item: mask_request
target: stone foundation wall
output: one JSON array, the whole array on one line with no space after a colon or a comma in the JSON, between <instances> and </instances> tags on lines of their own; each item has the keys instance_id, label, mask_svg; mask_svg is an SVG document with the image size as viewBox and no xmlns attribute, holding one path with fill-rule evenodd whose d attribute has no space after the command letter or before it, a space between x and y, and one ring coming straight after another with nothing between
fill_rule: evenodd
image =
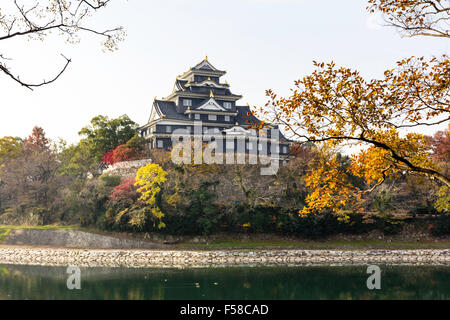
<instances>
[{"instance_id":1,"label":"stone foundation wall","mask_svg":"<svg viewBox=\"0 0 450 320\"><path fill-rule=\"evenodd\" d=\"M110 166L102 172L103 174L116 175L122 176L124 178L134 178L139 168L148 164L152 163L152 159L145 159L141 160L129 161L120 162Z\"/></svg>"},{"instance_id":2,"label":"stone foundation wall","mask_svg":"<svg viewBox=\"0 0 450 320\"><path fill-rule=\"evenodd\" d=\"M365 264L450 264L450 249L440 250L357 250L353 251L329 250L257 250L251 251L229 250L206 251L180 250L101 250L71 249L53 249L1 248L0 253L0 264L42 265L55 266L63 266L74 265L82 267L102 267L170 268L216 267L223 266L242 266L249 265L253 266L282 265L304 265Z\"/></svg>"},{"instance_id":3,"label":"stone foundation wall","mask_svg":"<svg viewBox=\"0 0 450 320\"><path fill-rule=\"evenodd\" d=\"M67 248L84 248L107 249L166 249L167 246L154 242L125 239L76 230L65 230L51 229L47 230L31 229L18 229L11 231L2 243L3 245L22 246L44 247Z\"/></svg>"}]
</instances>

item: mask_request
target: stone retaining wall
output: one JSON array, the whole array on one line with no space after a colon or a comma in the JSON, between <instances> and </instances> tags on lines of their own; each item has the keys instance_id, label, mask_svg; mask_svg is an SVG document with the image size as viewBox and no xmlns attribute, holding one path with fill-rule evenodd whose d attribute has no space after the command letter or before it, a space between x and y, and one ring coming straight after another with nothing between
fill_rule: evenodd
<instances>
[{"instance_id":1,"label":"stone retaining wall","mask_svg":"<svg viewBox=\"0 0 450 320\"><path fill-rule=\"evenodd\" d=\"M168 247L155 242L125 239L76 230L65 230L51 229L47 230L31 229L19 229L11 231L2 243L4 245L28 246L43 247L50 246L64 248L85 248L108 249L165 249Z\"/></svg>"},{"instance_id":2,"label":"stone retaining wall","mask_svg":"<svg viewBox=\"0 0 450 320\"><path fill-rule=\"evenodd\" d=\"M97 250L75 249L37 249L15 248L1 248L0 253L0 264L42 265L55 266L63 266L74 265L82 267L96 267L175 268L208 267L247 265L255 266L278 265L303 265L320 264L324 265L345 264L367 264L371 263L388 264L450 264L450 249L440 250L357 250L353 251L331 250L259 250L251 251L229 250L206 251L180 250Z\"/></svg>"},{"instance_id":3,"label":"stone retaining wall","mask_svg":"<svg viewBox=\"0 0 450 320\"><path fill-rule=\"evenodd\" d=\"M128 178L134 178L139 168L148 164L152 163L152 159L145 159L141 160L127 161L119 162L110 166L102 172L103 174L116 175L123 176L121 177Z\"/></svg>"}]
</instances>

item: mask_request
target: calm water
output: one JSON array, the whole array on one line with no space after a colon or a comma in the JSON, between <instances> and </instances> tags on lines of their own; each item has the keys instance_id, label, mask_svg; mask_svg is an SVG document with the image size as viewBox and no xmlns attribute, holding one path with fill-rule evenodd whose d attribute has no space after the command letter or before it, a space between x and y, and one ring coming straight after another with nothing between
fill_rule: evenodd
<instances>
[{"instance_id":1,"label":"calm water","mask_svg":"<svg viewBox=\"0 0 450 320\"><path fill-rule=\"evenodd\" d=\"M228 300L243 299L376 299L450 299L450 266L380 266L382 271L381 290L369 291L366 286L366 266L286 267L243 268L193 269L183 270L161 269L93 268L81 268L81 290L68 290L66 284L67 277L66 268L33 266L0 265L0 299L170 299L190 300L205 299L224 299Z\"/></svg>"}]
</instances>

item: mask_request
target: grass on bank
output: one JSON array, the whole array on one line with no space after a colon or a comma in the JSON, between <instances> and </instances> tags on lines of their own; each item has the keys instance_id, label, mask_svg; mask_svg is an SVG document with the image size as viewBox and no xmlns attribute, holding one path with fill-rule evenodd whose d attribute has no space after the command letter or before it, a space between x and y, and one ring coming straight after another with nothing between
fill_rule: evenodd
<instances>
[{"instance_id":1,"label":"grass on bank","mask_svg":"<svg viewBox=\"0 0 450 320\"><path fill-rule=\"evenodd\" d=\"M450 241L433 241L411 242L406 241L392 242L380 240L359 240L355 241L343 240L332 240L328 241L324 240L318 241L281 241L274 240L260 241L220 240L207 243L180 243L175 246L181 248L212 249L228 248L235 249L253 249L276 248L288 248L292 249L296 248L303 249L441 249L450 248Z\"/></svg>"},{"instance_id":2,"label":"grass on bank","mask_svg":"<svg viewBox=\"0 0 450 320\"><path fill-rule=\"evenodd\" d=\"M0 228L0 245L6 237L7 237L11 230L10 228Z\"/></svg>"},{"instance_id":3,"label":"grass on bank","mask_svg":"<svg viewBox=\"0 0 450 320\"><path fill-rule=\"evenodd\" d=\"M380 240L367 239L363 240L284 240L277 239L269 240L238 240L226 238L222 238L205 243L200 243L182 242L174 244L171 248L182 249L216 250L220 249L280 249L284 248L289 249L343 249L347 250L368 249L445 249L450 248L450 241L446 240L424 241L398 241L386 239ZM77 230L109 236L116 237L121 237L121 234L113 233L90 228L84 228L73 225L65 226L57 225L35 226L0 225L0 245L12 230L23 229L54 230ZM142 237L131 237L137 240L143 240ZM131 234L127 234L128 239Z\"/></svg>"},{"instance_id":4,"label":"grass on bank","mask_svg":"<svg viewBox=\"0 0 450 320\"><path fill-rule=\"evenodd\" d=\"M79 227L72 225L66 226L58 225L54 225L36 226L16 225L0 225L0 230L8 229L12 230L17 229L34 229L45 230L54 229L71 230L76 229Z\"/></svg>"},{"instance_id":5,"label":"grass on bank","mask_svg":"<svg viewBox=\"0 0 450 320\"><path fill-rule=\"evenodd\" d=\"M50 230L57 229L66 230L70 230L77 229L77 227L75 226L64 226L56 225L36 226L28 226L8 225L0 225L0 244L4 241L11 231L11 230L28 229Z\"/></svg>"}]
</instances>

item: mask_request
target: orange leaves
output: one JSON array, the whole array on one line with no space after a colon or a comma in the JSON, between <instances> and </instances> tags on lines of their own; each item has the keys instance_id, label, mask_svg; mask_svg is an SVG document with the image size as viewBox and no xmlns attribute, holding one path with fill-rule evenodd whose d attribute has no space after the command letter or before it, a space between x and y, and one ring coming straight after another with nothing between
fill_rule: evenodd
<instances>
[{"instance_id":1,"label":"orange leaves","mask_svg":"<svg viewBox=\"0 0 450 320\"><path fill-rule=\"evenodd\" d=\"M329 141L333 147L345 141L363 142L371 144L380 137L388 137L392 130L438 124L449 120L450 104L450 59L445 55L439 59L429 59L412 57L400 61L396 69L386 71L384 79L367 81L360 76L358 72L347 68L337 68L334 63L314 63L317 68L313 73L295 82L294 94L288 98L280 98L271 90L266 91L270 100L261 117L285 126L288 134L314 142ZM387 149L398 147L387 144Z\"/></svg>"},{"instance_id":2,"label":"orange leaves","mask_svg":"<svg viewBox=\"0 0 450 320\"><path fill-rule=\"evenodd\" d=\"M368 185L375 183L382 183L385 179L394 177L402 171L412 171L406 162L399 160L399 158L407 160L411 164L420 168L428 168L432 169L434 166L430 159L428 142L425 136L415 133L410 133L402 138L396 130L390 129L391 130L377 132L372 135L373 140L390 148L384 149L375 145L370 146L369 148L360 152L357 156L353 156L351 170L353 175L364 179Z\"/></svg>"},{"instance_id":3,"label":"orange leaves","mask_svg":"<svg viewBox=\"0 0 450 320\"><path fill-rule=\"evenodd\" d=\"M337 214L342 214L344 208L348 205L354 205L357 198L357 189L350 183L346 168L339 161L336 155L331 159L321 159L306 177L305 180L306 185L311 191L306 200L307 206L298 212L300 216L307 216L311 214L318 214L325 210L330 210Z\"/></svg>"},{"instance_id":4,"label":"orange leaves","mask_svg":"<svg viewBox=\"0 0 450 320\"><path fill-rule=\"evenodd\" d=\"M363 178L368 185L375 183L380 183L384 181L387 177L392 177L395 171L392 165L392 161L387 151L375 147L371 147L368 149L360 152L357 156L353 156L352 159L351 170L352 174L358 177Z\"/></svg>"}]
</instances>

